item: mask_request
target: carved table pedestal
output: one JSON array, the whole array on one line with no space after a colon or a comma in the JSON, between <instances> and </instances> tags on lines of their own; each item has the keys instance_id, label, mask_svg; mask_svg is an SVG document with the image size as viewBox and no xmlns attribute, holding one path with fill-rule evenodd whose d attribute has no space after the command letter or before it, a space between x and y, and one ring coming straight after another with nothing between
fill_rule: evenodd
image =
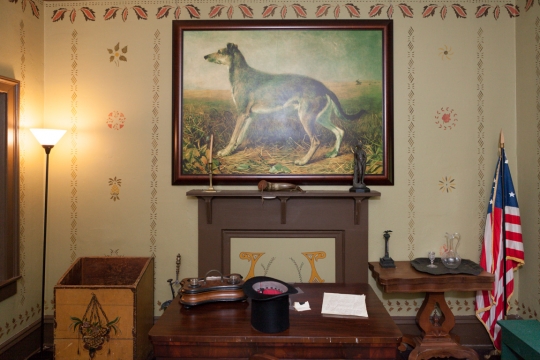
<instances>
[{"instance_id":1,"label":"carved table pedestal","mask_svg":"<svg viewBox=\"0 0 540 360\"><path fill-rule=\"evenodd\" d=\"M403 342L414 347L409 356L409 360L415 359L429 359L434 357L478 359L478 355L473 349L461 346L458 337L450 333L455 324L455 318L451 310L446 304L444 292L449 291L466 291L491 290L494 279L494 275L484 271L479 276L464 274L433 275L415 270L408 261L395 261L396 268L382 268L378 262L370 262L369 267L373 276L386 293L401 292L426 292L425 298L416 316L416 322L422 331L422 337L403 336ZM399 350L406 350L402 345Z\"/></svg>"}]
</instances>

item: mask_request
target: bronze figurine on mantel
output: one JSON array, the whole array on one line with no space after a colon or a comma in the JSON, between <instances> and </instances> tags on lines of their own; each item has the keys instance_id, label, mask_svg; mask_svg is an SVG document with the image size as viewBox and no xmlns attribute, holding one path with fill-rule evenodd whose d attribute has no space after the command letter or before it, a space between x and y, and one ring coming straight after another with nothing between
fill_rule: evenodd
<instances>
[{"instance_id":1,"label":"bronze figurine on mantel","mask_svg":"<svg viewBox=\"0 0 540 360\"><path fill-rule=\"evenodd\" d=\"M389 255L388 245L388 241L390 237L391 230L386 230L383 235L385 239L385 254L383 258L380 258L380 266L383 268L394 268L396 267L394 261Z\"/></svg>"},{"instance_id":2,"label":"bronze figurine on mantel","mask_svg":"<svg viewBox=\"0 0 540 360\"><path fill-rule=\"evenodd\" d=\"M349 191L352 192L362 193L372 191L365 185L364 181L366 166L367 156L365 151L363 148L363 144L361 140L359 140L355 148L354 153L354 166L353 185Z\"/></svg>"}]
</instances>

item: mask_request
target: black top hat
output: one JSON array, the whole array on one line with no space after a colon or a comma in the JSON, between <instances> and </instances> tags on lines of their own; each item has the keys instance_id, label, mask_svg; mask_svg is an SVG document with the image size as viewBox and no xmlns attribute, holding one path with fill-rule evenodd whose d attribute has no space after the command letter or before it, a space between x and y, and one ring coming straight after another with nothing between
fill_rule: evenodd
<instances>
[{"instance_id":1,"label":"black top hat","mask_svg":"<svg viewBox=\"0 0 540 360\"><path fill-rule=\"evenodd\" d=\"M298 293L297 289L290 285L277 279L263 276L260 276L251 278L245 282L243 288L244 292L251 300L252 311L251 312L251 324L257 330L267 333L276 333L288 329L289 325L289 302L288 295Z\"/></svg>"}]
</instances>

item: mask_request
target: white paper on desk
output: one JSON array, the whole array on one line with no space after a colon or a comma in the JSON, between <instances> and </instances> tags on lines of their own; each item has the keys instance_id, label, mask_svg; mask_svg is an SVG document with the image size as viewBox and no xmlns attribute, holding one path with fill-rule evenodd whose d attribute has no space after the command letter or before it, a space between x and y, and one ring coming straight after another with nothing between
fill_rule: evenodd
<instances>
[{"instance_id":1,"label":"white paper on desk","mask_svg":"<svg viewBox=\"0 0 540 360\"><path fill-rule=\"evenodd\" d=\"M323 298L322 311L320 312L324 314L343 315L351 315L355 316L368 317L365 301L365 295L340 294L336 293L324 293Z\"/></svg>"}]
</instances>

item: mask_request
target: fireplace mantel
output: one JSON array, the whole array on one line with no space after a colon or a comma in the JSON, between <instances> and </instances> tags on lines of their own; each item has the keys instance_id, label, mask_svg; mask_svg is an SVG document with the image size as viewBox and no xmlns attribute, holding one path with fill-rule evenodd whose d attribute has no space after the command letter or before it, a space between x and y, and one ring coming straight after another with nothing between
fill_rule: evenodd
<instances>
[{"instance_id":1,"label":"fireplace mantel","mask_svg":"<svg viewBox=\"0 0 540 360\"><path fill-rule=\"evenodd\" d=\"M227 190L211 192L203 190L190 190L185 195L198 198L198 269L200 277L213 268L227 274L230 270L230 234L266 234L277 237L281 233L289 235L297 233L299 237L305 234L336 234L336 248L341 250L336 263L336 278L338 282L352 283L357 282L368 282L368 201L363 201L374 197L379 198L381 194L375 191L367 193L354 193L346 191L337 191L317 190L301 192L292 191L262 192L254 190Z\"/></svg>"},{"instance_id":2,"label":"fireplace mantel","mask_svg":"<svg viewBox=\"0 0 540 360\"><path fill-rule=\"evenodd\" d=\"M355 203L354 210L354 221L357 226L360 222L360 205L362 201L371 197L380 197L380 192L374 191L366 193L357 193L342 191L328 191L324 190L302 191L278 191L270 192L266 191L238 190L212 191L197 190L192 190L187 192L186 196L194 196L204 200L206 205L206 218L207 224L212 224L212 200L215 198L259 198L263 201L268 200L278 199L281 204L280 210L282 224L286 224L287 210L287 201L292 198L346 198L353 199Z\"/></svg>"}]
</instances>

